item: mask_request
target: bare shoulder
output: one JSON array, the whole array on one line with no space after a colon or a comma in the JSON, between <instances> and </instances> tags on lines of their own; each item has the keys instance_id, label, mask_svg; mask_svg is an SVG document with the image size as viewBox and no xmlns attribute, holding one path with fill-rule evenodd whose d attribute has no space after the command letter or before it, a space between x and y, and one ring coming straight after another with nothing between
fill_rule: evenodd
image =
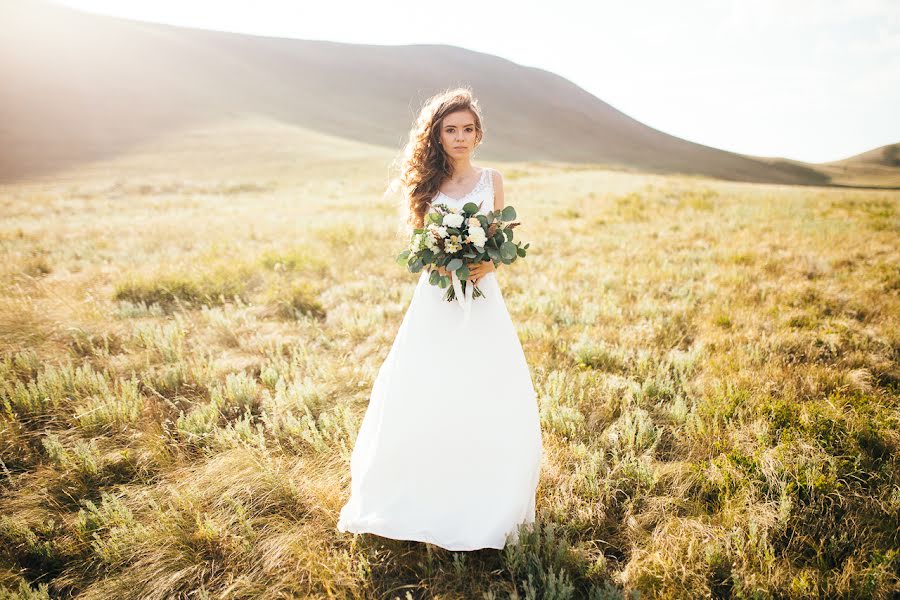
<instances>
[{"instance_id":1,"label":"bare shoulder","mask_svg":"<svg viewBox=\"0 0 900 600\"><path fill-rule=\"evenodd\" d=\"M503 178L501 173L498 169L487 167L492 180L494 195L494 210L497 211L504 207L504 201Z\"/></svg>"}]
</instances>

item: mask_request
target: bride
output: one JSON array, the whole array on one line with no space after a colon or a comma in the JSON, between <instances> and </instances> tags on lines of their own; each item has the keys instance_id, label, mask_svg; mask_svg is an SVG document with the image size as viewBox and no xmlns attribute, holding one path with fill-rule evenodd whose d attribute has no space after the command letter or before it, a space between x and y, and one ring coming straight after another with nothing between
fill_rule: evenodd
<instances>
[{"instance_id":1,"label":"bride","mask_svg":"<svg viewBox=\"0 0 900 600\"><path fill-rule=\"evenodd\" d=\"M369 533L388 538L426 542L454 551L504 547L506 543L518 541L519 525L534 523L536 494L543 450L536 396L525 355L506 307L492 261L468 266L483 296L445 300L446 290L428 283L429 272L422 272L395 338L373 384L369 403L350 458L350 498L340 511L338 532ZM432 97L423 106L414 125L404 153L400 177L408 207L407 226L422 228L427 211L438 202L457 209L473 201L483 214L504 207L502 176L497 170L472 164L472 155L484 135L480 107L468 88L458 88Z\"/></svg>"}]
</instances>

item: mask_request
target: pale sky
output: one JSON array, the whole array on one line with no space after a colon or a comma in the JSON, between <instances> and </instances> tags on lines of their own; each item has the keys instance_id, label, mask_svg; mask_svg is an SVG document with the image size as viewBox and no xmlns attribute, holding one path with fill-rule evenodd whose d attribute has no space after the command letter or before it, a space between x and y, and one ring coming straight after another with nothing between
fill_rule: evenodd
<instances>
[{"instance_id":1,"label":"pale sky","mask_svg":"<svg viewBox=\"0 0 900 600\"><path fill-rule=\"evenodd\" d=\"M517 63L555 72L628 115L656 129L705 145L752 155L785 157L810 162L836 160L900 140L900 0L638 0L630 3L619 0L572 0L501 2L458 0L452 4L412 0L372 2L277 0L57 0L65 4L95 12L178 25L262 35L385 45L448 44L499 56Z\"/></svg>"}]
</instances>

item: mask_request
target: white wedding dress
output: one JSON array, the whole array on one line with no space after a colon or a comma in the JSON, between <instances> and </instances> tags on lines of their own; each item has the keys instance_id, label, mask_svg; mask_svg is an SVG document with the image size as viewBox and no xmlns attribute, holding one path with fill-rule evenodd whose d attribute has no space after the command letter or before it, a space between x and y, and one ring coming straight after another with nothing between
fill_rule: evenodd
<instances>
[{"instance_id":1,"label":"white wedding dress","mask_svg":"<svg viewBox=\"0 0 900 600\"><path fill-rule=\"evenodd\" d=\"M463 298L448 303L443 297L447 290L428 284L428 273L423 271L388 355L377 374L351 456L351 496L340 512L337 528L340 532L370 533L389 538L426 542L454 551L504 547L507 542L516 542L520 523L534 523L536 495L543 449L536 395L523 349L506 307L494 271L482 277L478 286L486 296L472 299L468 316L463 312ZM493 210L493 188L490 170L485 168L473 190L458 200L438 192L433 201L460 208L467 202L481 203L482 214Z\"/></svg>"}]
</instances>

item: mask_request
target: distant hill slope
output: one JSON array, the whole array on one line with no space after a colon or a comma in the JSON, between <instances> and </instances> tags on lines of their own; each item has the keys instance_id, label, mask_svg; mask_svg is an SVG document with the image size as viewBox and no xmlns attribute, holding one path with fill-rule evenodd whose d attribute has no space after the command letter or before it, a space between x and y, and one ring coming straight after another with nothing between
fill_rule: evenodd
<instances>
[{"instance_id":1,"label":"distant hill slope","mask_svg":"<svg viewBox=\"0 0 900 600\"><path fill-rule=\"evenodd\" d=\"M859 164L874 165L888 167L900 167L900 143L882 146L838 161L833 161L827 164L838 165L846 165Z\"/></svg>"},{"instance_id":2,"label":"distant hill slope","mask_svg":"<svg viewBox=\"0 0 900 600\"><path fill-rule=\"evenodd\" d=\"M84 162L114 157L160 135L254 114L309 130L397 150L404 141L419 103L432 93L454 85L470 85L485 109L487 134L479 158L490 160L543 160L607 164L657 172L695 174L739 181L828 185L830 175L813 165L788 160L746 156L689 142L648 127L617 110L560 76L489 55L443 45L378 46L264 37L159 25L84 13L55 4L0 0L0 75L4 88L0 98L0 180L10 181L46 174Z\"/></svg>"},{"instance_id":3,"label":"distant hill slope","mask_svg":"<svg viewBox=\"0 0 900 600\"><path fill-rule=\"evenodd\" d=\"M832 185L860 186L881 187L895 189L900 189L900 144L888 144L844 159L814 165L815 168L830 178Z\"/></svg>"}]
</instances>

